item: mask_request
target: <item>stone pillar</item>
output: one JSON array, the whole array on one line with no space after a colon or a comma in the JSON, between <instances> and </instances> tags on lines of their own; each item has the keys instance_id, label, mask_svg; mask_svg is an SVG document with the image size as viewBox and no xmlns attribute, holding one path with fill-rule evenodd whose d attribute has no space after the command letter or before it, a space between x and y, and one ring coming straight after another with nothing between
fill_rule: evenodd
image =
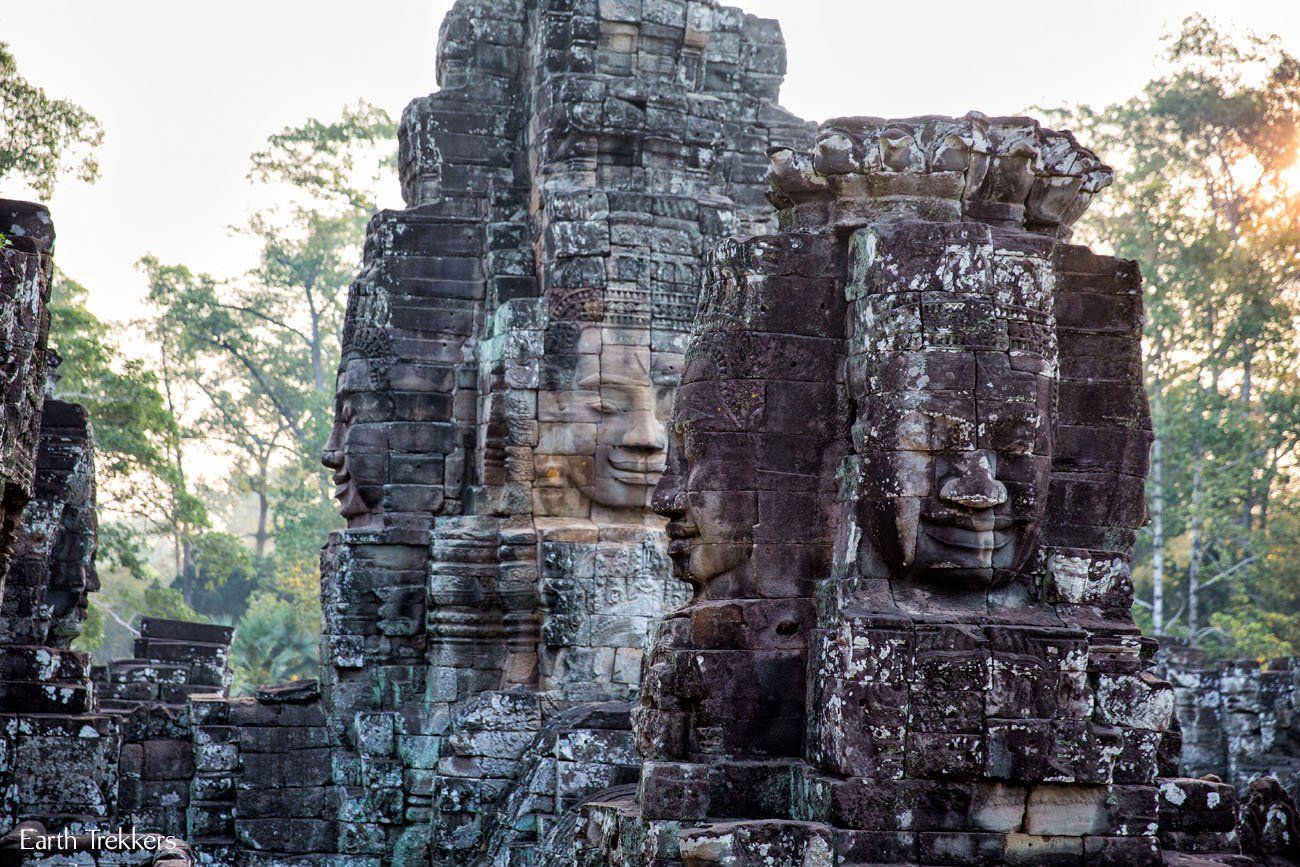
<instances>
[{"instance_id":1,"label":"stone pillar","mask_svg":"<svg viewBox=\"0 0 1300 867\"><path fill-rule=\"evenodd\" d=\"M0 576L6 572L13 532L23 507L31 497L47 368L48 305L52 272L52 250L55 235L48 208L34 203L0 198L0 235L5 236L0 251L0 334L9 349L4 360L3 426L0 430L0 534Z\"/></svg>"}]
</instances>

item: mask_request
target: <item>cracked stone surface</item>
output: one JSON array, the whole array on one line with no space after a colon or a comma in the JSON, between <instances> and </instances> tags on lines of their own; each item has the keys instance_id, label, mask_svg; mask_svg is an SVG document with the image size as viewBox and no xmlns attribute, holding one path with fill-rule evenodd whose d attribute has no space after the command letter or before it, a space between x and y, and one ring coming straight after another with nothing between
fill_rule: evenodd
<instances>
[{"instance_id":1,"label":"cracked stone surface","mask_svg":"<svg viewBox=\"0 0 1300 867\"><path fill-rule=\"evenodd\" d=\"M380 213L370 226L364 267L349 296L333 433L325 455L349 529L331 540L323 564L326 663L323 684L332 731L344 748L334 778L344 799L364 805L339 818L343 853L398 863L513 863L583 796L637 778L627 704L637 693L646 637L658 617L688 600L690 588L673 579L662 525L649 500L665 466L668 418L697 304L703 252L727 234L775 227L765 195L768 147L811 145L813 128L775 104L786 60L778 25L714 2L461 0L440 28L437 92L408 106L400 127L400 172L406 209Z\"/></svg>"}]
</instances>

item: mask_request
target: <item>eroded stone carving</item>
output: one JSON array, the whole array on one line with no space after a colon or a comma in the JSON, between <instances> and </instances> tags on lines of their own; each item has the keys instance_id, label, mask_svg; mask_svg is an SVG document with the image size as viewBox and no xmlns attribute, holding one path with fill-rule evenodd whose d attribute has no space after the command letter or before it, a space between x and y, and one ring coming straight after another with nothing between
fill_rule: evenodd
<instances>
[{"instance_id":1,"label":"eroded stone carving","mask_svg":"<svg viewBox=\"0 0 1300 867\"><path fill-rule=\"evenodd\" d=\"M4 345L4 391L0 432L0 473L4 480L3 531L0 535L0 737L0 829L7 831L25 819L39 819L79 831L81 823L107 819L115 811L120 727L115 719L99 714L91 681L89 654L69 649L85 615L86 594L98 587L93 561L96 541L93 438L84 407L45 397L47 381L57 360L47 349L48 311L54 233L47 209L30 203L0 200L0 228L8 242L0 250L0 330Z\"/></svg>"},{"instance_id":2,"label":"eroded stone carving","mask_svg":"<svg viewBox=\"0 0 1300 867\"><path fill-rule=\"evenodd\" d=\"M1128 564L1135 529L1145 520L1143 492L1149 425L1140 371L1140 283L1135 265L1065 243L1071 226L1110 172L1070 137L1025 118L843 118L822 125L814 153L773 149L773 200L781 210L782 233L724 242L714 252L675 407L668 467L654 500L669 522L674 564L696 590L694 601L662 622L634 722L643 763L637 800L590 804L577 834L579 863L1158 864L1165 852L1238 852L1233 789L1215 781L1177 778L1173 691L1148 672L1154 647L1132 624Z\"/></svg>"},{"instance_id":3,"label":"eroded stone carving","mask_svg":"<svg viewBox=\"0 0 1300 867\"><path fill-rule=\"evenodd\" d=\"M66 648L81 632L90 594L100 587L95 565L97 524L93 460L93 433L84 407L47 397L43 403L33 496L24 509L17 532L0 605L0 642Z\"/></svg>"},{"instance_id":4,"label":"eroded stone carving","mask_svg":"<svg viewBox=\"0 0 1300 867\"><path fill-rule=\"evenodd\" d=\"M882 227L857 232L850 255L850 304L855 328L849 389L861 410L854 428L856 467L862 486L859 496L864 543L859 552L878 576L897 576L935 590L977 590L1006 585L1022 571L1036 544L1047 502L1051 460L1057 357L1051 322L1051 242L998 244L986 227L958 226L950 230L927 226Z\"/></svg>"},{"instance_id":5,"label":"eroded stone carving","mask_svg":"<svg viewBox=\"0 0 1300 867\"><path fill-rule=\"evenodd\" d=\"M0 250L0 328L4 346L2 425L0 429L0 483L4 484L0 518L0 574L4 574L17 517L31 495L39 434L40 414L46 382L46 348L49 322L48 305L52 267L53 226L47 209L37 204L0 198L0 231L6 240Z\"/></svg>"},{"instance_id":6,"label":"eroded stone carving","mask_svg":"<svg viewBox=\"0 0 1300 867\"><path fill-rule=\"evenodd\" d=\"M322 687L333 725L357 759L338 763L341 790L369 806L340 823L353 855L467 864L486 850L509 852L540 835L576 797L636 773L631 760L585 762L543 800L520 792L525 768L555 769L557 730L631 756L627 712L582 713L579 704L629 701L639 682L645 636L656 619L685 600L689 589L672 578L660 518L650 510L651 494L665 468L668 414L698 296L700 255L728 232L772 223L764 196L767 147L811 144L812 128L775 105L785 52L776 24L715 3L460 0L439 32L438 93L412 102L401 122L400 166L406 210L379 214L369 229L364 269L350 293L333 432L326 454L349 530L332 540L323 565L327 670ZM364 745L363 730L394 731L381 751Z\"/></svg>"}]
</instances>

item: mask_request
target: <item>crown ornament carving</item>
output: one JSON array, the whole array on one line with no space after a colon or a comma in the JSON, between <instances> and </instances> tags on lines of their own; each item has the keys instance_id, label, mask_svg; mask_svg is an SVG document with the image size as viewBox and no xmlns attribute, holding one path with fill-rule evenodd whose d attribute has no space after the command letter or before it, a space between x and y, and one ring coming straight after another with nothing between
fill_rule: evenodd
<instances>
[{"instance_id":1,"label":"crown ornament carving","mask_svg":"<svg viewBox=\"0 0 1300 867\"><path fill-rule=\"evenodd\" d=\"M973 220L1007 228L1017 228L1064 239L1096 195L1113 181L1113 171L1068 132L1052 130L1027 117L991 117L972 111L962 117L924 116L900 119L853 117L832 119L821 124L812 153L780 147L770 149L769 199L782 213L783 223L790 228L827 226L850 228L885 219Z\"/></svg>"}]
</instances>

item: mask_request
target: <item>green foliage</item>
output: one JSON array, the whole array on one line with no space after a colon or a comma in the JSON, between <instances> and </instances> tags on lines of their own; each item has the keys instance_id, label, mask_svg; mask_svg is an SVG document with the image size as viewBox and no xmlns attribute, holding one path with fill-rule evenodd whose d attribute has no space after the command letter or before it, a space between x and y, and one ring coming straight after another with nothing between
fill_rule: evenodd
<instances>
[{"instance_id":1,"label":"green foliage","mask_svg":"<svg viewBox=\"0 0 1300 867\"><path fill-rule=\"evenodd\" d=\"M285 183L319 200L341 203L347 210L366 212L374 209L373 189L382 169L395 169L396 153L392 147L397 131L396 124L385 111L361 100L355 107L344 106L340 119L328 123L311 118L298 127L288 127L268 138L268 147L251 155L250 179L269 183Z\"/></svg>"},{"instance_id":2,"label":"green foliage","mask_svg":"<svg viewBox=\"0 0 1300 867\"><path fill-rule=\"evenodd\" d=\"M1165 632L1201 642L1214 654L1263 654L1293 645L1297 613L1293 578L1267 566L1276 557L1295 563L1300 545L1275 533L1272 525L1296 505L1295 459L1300 436L1300 298L1295 277L1300 258L1300 64L1271 38L1235 37L1217 29L1203 17L1193 15L1168 42L1169 73L1151 81L1133 100L1099 109L1084 107L1057 113L1117 167L1117 180L1082 226L1084 234L1142 263L1146 284L1146 371L1161 459L1153 468L1151 496L1161 515L1166 576ZM1138 589L1145 594L1151 586L1156 539L1148 535L1139 548Z\"/></svg>"},{"instance_id":3,"label":"green foliage","mask_svg":"<svg viewBox=\"0 0 1300 867\"><path fill-rule=\"evenodd\" d=\"M271 496L275 503L274 524L275 548L272 557L276 573L287 576L304 569L312 576L311 595L318 593L314 578L317 573L320 550L329 531L341 524L333 500L320 495L318 461L294 461L282 467L276 475Z\"/></svg>"},{"instance_id":4,"label":"green foliage","mask_svg":"<svg viewBox=\"0 0 1300 867\"><path fill-rule=\"evenodd\" d=\"M232 642L232 652L236 692L247 693L257 686L307 677L316 672L318 657L317 637L319 624L305 617L302 606L269 593L258 593L252 598L247 613L238 624Z\"/></svg>"},{"instance_id":5,"label":"green foliage","mask_svg":"<svg viewBox=\"0 0 1300 867\"><path fill-rule=\"evenodd\" d=\"M165 450L184 492L182 445L229 455L231 466L223 495L254 499L257 517L251 550L235 536L210 531L204 514L183 515L169 502L179 583L191 605L210 615L237 620L235 660L243 686L300 676L314 670L319 621L318 551L328 533L340 523L319 457L332 423L333 387L346 294L360 259L365 226L373 210L373 178L393 164L395 124L382 110L361 103L330 123L312 119L269 137L268 147L252 156L252 180L275 186L282 207L256 214L245 229L262 247L257 267L237 278L222 279L148 256L141 260L154 310L149 330L161 347L163 391L170 409L187 400L186 425Z\"/></svg>"},{"instance_id":6,"label":"green foliage","mask_svg":"<svg viewBox=\"0 0 1300 867\"><path fill-rule=\"evenodd\" d=\"M1295 655L1298 645L1282 636L1296 636L1300 620L1297 616L1257 609L1246 596L1232 598L1227 610L1214 612L1210 616L1211 633L1202 643L1213 655L1254 658L1260 660Z\"/></svg>"},{"instance_id":7,"label":"green foliage","mask_svg":"<svg viewBox=\"0 0 1300 867\"><path fill-rule=\"evenodd\" d=\"M164 585L159 580L154 580L145 587L143 593L143 608L147 615L165 618L201 622L209 622L209 618L205 617L186 603L180 590L174 586Z\"/></svg>"},{"instance_id":8,"label":"green foliage","mask_svg":"<svg viewBox=\"0 0 1300 867\"><path fill-rule=\"evenodd\" d=\"M87 652L95 653L101 649L105 641L105 616L102 609L92 604L87 610L81 632L76 641L76 649Z\"/></svg>"},{"instance_id":9,"label":"green foliage","mask_svg":"<svg viewBox=\"0 0 1300 867\"><path fill-rule=\"evenodd\" d=\"M103 505L130 518L101 524L100 566L105 589L96 597L80 645L107 657L130 654L131 624L144 615L237 622L235 660L240 684L247 686L306 675L315 670L319 624L318 554L327 534L340 524L318 456L332 427L332 388L347 288L354 275L374 200L370 192L376 175L394 165L396 125L383 111L361 102L330 123L312 119L271 136L267 147L252 156L251 179L275 186L284 207L257 214L246 229L262 246L258 266L236 279L221 279L149 256L140 259L154 311L145 327L157 350L147 365L121 354L108 327L86 310L86 289L60 274L54 291L54 343L64 359L60 396L88 405L99 439ZM233 533L214 530L208 502L251 498L258 513L252 547ZM231 458L223 490L197 490L185 474L191 449ZM170 577L161 580L145 551L161 537L171 543Z\"/></svg>"},{"instance_id":10,"label":"green foliage","mask_svg":"<svg viewBox=\"0 0 1300 867\"><path fill-rule=\"evenodd\" d=\"M186 567L191 573L184 585L190 586L194 609L209 617L228 622L234 622L244 615L250 596L258 586L261 576L253 553L241 539L230 533L212 531L198 535L191 543Z\"/></svg>"},{"instance_id":11,"label":"green foliage","mask_svg":"<svg viewBox=\"0 0 1300 867\"><path fill-rule=\"evenodd\" d=\"M1235 583L1228 604L1210 615L1209 622L1214 631L1206 640L1207 649L1217 656L1245 656L1261 660L1300 653L1300 584L1296 572L1296 558L1300 548L1300 508L1293 495L1275 502L1259 548L1264 552L1246 579Z\"/></svg>"},{"instance_id":12,"label":"green foliage","mask_svg":"<svg viewBox=\"0 0 1300 867\"><path fill-rule=\"evenodd\" d=\"M41 196L50 197L58 176L69 173L83 181L93 182L98 174L98 166L90 151L102 143L103 133L99 122L82 108L66 100L50 99L42 88L34 86L19 75L16 60L5 43L0 42L0 178L12 175L21 176Z\"/></svg>"},{"instance_id":13,"label":"green foliage","mask_svg":"<svg viewBox=\"0 0 1300 867\"><path fill-rule=\"evenodd\" d=\"M257 555L272 558L277 576L315 568L318 547L338 521L318 459L332 423L332 383L347 288L353 278L373 200L364 181L392 161L394 124L383 111L363 103L331 122L309 121L271 136L266 149L253 155L252 179L289 187L294 204L286 212L270 211L256 215L246 229L261 242L260 265L239 279L221 280L147 257L141 262L149 281L155 332L173 351L177 379L203 396L204 408L192 434L230 452L234 458L233 489L257 497L259 513L254 545Z\"/></svg>"},{"instance_id":14,"label":"green foliage","mask_svg":"<svg viewBox=\"0 0 1300 867\"><path fill-rule=\"evenodd\" d=\"M126 357L111 335L110 326L97 318L86 306L87 289L56 269L49 306L51 318L50 344L61 357L55 397L85 405L95 430L97 471L101 495L110 509L153 496L170 482L171 467L165 457L165 441L176 433L177 423L164 402L157 375L142 360Z\"/></svg>"},{"instance_id":15,"label":"green foliage","mask_svg":"<svg viewBox=\"0 0 1300 867\"><path fill-rule=\"evenodd\" d=\"M130 658L133 654L133 643L142 616L153 616L203 622L209 620L187 604L178 588L164 584L151 567L145 566L140 575L134 575L100 559L101 591L92 595L83 632L75 643L76 649L94 652L100 662L118 658Z\"/></svg>"},{"instance_id":16,"label":"green foliage","mask_svg":"<svg viewBox=\"0 0 1300 867\"><path fill-rule=\"evenodd\" d=\"M144 534L137 528L125 523L100 523L98 535L97 563L122 572L138 580L143 580L151 574L152 570L147 561Z\"/></svg>"}]
</instances>

